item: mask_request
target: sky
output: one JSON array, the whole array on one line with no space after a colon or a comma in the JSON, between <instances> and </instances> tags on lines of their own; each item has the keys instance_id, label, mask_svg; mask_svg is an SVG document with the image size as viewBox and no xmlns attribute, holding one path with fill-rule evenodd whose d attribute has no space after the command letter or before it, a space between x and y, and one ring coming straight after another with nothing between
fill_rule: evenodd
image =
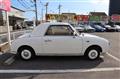
<instances>
[{"instance_id":1,"label":"sky","mask_svg":"<svg viewBox=\"0 0 120 79\"><path fill-rule=\"evenodd\" d=\"M45 13L45 7L44 5L48 2L49 2L48 9L48 13L51 13L58 14L59 10L58 7L60 3L61 7L61 13L69 12L79 14L87 14L92 11L93 13L93 11L96 12L106 12L108 15L109 5L109 0L37 0L38 13L38 17L39 21L42 17L41 18L42 14L42 11L44 15ZM35 17L35 12L33 11L34 9L34 4L33 0L11 0L12 6L16 7L25 11L24 15L27 21L28 20L33 20Z\"/></svg>"}]
</instances>

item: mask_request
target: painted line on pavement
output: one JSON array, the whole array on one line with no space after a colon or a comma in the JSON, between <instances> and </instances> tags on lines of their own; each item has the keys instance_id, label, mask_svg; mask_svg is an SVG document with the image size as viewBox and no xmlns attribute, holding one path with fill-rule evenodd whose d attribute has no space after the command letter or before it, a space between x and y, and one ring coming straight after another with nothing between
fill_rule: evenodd
<instances>
[{"instance_id":1,"label":"painted line on pavement","mask_svg":"<svg viewBox=\"0 0 120 79\"><path fill-rule=\"evenodd\" d=\"M45 74L50 73L48 74L53 73L75 73L88 72L98 72L111 71L120 71L120 67L115 67L117 68L101 68L87 69L73 69L59 70L18 70L14 69L4 70L0 70L0 73L15 73L19 74L26 73L27 74L32 73L35 74L33 73L38 74L36 73L41 74L39 73Z\"/></svg>"},{"instance_id":2,"label":"painted line on pavement","mask_svg":"<svg viewBox=\"0 0 120 79\"><path fill-rule=\"evenodd\" d=\"M106 54L115 60L119 62L120 62L120 59L116 57L109 53Z\"/></svg>"}]
</instances>

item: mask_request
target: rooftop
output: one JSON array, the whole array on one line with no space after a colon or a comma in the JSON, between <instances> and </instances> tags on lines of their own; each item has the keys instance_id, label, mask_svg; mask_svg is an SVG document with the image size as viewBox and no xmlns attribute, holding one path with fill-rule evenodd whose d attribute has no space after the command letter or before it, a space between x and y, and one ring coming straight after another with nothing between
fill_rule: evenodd
<instances>
[{"instance_id":1,"label":"rooftop","mask_svg":"<svg viewBox=\"0 0 120 79\"><path fill-rule=\"evenodd\" d=\"M95 16L106 16L108 15L104 12L91 12L88 14Z\"/></svg>"}]
</instances>

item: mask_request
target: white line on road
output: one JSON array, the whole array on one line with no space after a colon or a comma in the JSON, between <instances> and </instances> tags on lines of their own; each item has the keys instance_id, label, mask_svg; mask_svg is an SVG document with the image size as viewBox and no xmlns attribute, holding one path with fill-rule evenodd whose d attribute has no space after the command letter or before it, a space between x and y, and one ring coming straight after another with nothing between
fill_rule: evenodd
<instances>
[{"instance_id":1,"label":"white line on road","mask_svg":"<svg viewBox=\"0 0 120 79\"><path fill-rule=\"evenodd\" d=\"M109 53L106 54L115 60L119 62L120 62L120 59L114 56Z\"/></svg>"},{"instance_id":2,"label":"white line on road","mask_svg":"<svg viewBox=\"0 0 120 79\"><path fill-rule=\"evenodd\" d=\"M20 74L24 73L29 74L30 73L41 74L39 73L45 74L50 73L48 74L55 73L75 73L88 72L97 72L110 71L120 71L120 70L119 66L118 68L101 68L87 69L70 69L66 70L68 69L64 70L17 70L13 69L7 70L0 70L0 73L16 73Z\"/></svg>"}]
</instances>

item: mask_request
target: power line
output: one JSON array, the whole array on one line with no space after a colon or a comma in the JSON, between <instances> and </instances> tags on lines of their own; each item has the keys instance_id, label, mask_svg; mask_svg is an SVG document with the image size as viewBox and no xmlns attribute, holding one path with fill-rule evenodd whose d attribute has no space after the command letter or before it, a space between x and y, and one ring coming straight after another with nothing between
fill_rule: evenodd
<instances>
[{"instance_id":1,"label":"power line","mask_svg":"<svg viewBox=\"0 0 120 79\"><path fill-rule=\"evenodd\" d=\"M28 6L28 1L26 5L26 1L24 0L17 0L24 8L28 9L32 8Z\"/></svg>"},{"instance_id":2,"label":"power line","mask_svg":"<svg viewBox=\"0 0 120 79\"><path fill-rule=\"evenodd\" d=\"M25 8L28 9L20 0L16 0Z\"/></svg>"},{"instance_id":3,"label":"power line","mask_svg":"<svg viewBox=\"0 0 120 79\"><path fill-rule=\"evenodd\" d=\"M59 11L59 16L61 12L61 10L62 5L60 5L60 3L58 7Z\"/></svg>"},{"instance_id":4,"label":"power line","mask_svg":"<svg viewBox=\"0 0 120 79\"><path fill-rule=\"evenodd\" d=\"M31 1L27 0L26 2L26 0L22 0L25 5L30 8L33 7L34 4L31 5L31 3L30 5ZM29 1L29 2L28 3L28 1ZM32 3L33 3L34 2L32 2Z\"/></svg>"}]
</instances>

